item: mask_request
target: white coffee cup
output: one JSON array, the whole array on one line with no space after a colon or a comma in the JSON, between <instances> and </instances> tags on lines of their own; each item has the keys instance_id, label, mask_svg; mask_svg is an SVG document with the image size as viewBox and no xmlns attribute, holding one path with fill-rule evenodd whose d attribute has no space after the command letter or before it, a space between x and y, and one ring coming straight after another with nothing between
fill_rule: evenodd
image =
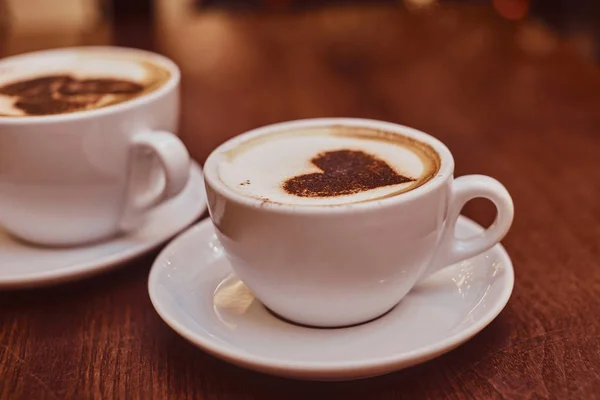
<instances>
[{"instance_id":1,"label":"white coffee cup","mask_svg":"<svg viewBox=\"0 0 600 400\"><path fill-rule=\"evenodd\" d=\"M87 111L39 116L0 117L0 226L13 235L26 241L44 245L69 246L97 241L134 228L143 222L144 215L152 208L178 194L188 182L190 162L186 148L176 135L179 117L179 68L170 60L152 52L116 47L78 47L29 53L0 60L0 69L29 62L36 63L64 58L95 55L105 53L136 57L155 63L169 72L169 78L155 90L124 102Z\"/></svg>"},{"instance_id":2,"label":"white coffee cup","mask_svg":"<svg viewBox=\"0 0 600 400\"><path fill-rule=\"evenodd\" d=\"M446 266L474 256L488 249L500 241L508 231L513 219L513 204L509 194L502 184L488 176L472 175L453 179L454 161L449 149L434 137L401 125L362 119L310 119L271 125L245 133L226 142L211 153L205 165L205 181L208 194L209 211L219 239L235 272L265 306L286 319L303 324L328 327L350 325L367 321L382 315L395 306L420 279ZM219 180L218 168L224 153L253 138L278 132L329 126L365 127L408 136L430 145L439 154L441 163L437 175L422 186L402 194L373 201L332 206L304 206L270 203L242 195ZM455 239L454 228L461 209L468 200L479 197L492 200L498 212L495 222L480 236L468 239Z\"/></svg>"}]
</instances>

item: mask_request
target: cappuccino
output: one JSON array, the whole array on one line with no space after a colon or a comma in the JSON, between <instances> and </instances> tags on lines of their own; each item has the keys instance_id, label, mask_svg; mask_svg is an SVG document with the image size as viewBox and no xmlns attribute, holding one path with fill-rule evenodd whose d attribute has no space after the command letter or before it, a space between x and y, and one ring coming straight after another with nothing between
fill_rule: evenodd
<instances>
[{"instance_id":1,"label":"cappuccino","mask_svg":"<svg viewBox=\"0 0 600 400\"><path fill-rule=\"evenodd\" d=\"M397 195L415 189L433 178L440 168L440 157L432 147L420 141L398 134L360 127L331 126L310 128L287 131L266 135L251 139L226 152L218 167L219 179L227 186L242 195L268 202L306 206L337 205L370 201Z\"/></svg>"},{"instance_id":2,"label":"cappuccino","mask_svg":"<svg viewBox=\"0 0 600 400\"><path fill-rule=\"evenodd\" d=\"M31 54L23 56L12 57L0 62L0 117L23 117L53 115L93 110L128 101L156 90L169 80L170 72L158 63L144 57L125 53L118 50L80 50L82 51Z\"/></svg>"}]
</instances>

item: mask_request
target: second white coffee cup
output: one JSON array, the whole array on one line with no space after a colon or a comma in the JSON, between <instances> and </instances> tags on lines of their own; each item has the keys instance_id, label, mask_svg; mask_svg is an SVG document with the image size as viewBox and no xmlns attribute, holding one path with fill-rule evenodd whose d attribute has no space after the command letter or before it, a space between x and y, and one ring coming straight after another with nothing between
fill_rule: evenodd
<instances>
[{"instance_id":1,"label":"second white coffee cup","mask_svg":"<svg viewBox=\"0 0 600 400\"><path fill-rule=\"evenodd\" d=\"M176 195L184 188L188 180L190 165L188 152L176 135L179 117L179 93L180 71L173 62L161 55L139 50L111 47L79 47L31 53L0 60L0 71L13 72L40 64L48 70L55 65L67 71L73 60L91 58L126 59L134 62L147 63L168 72L168 78L152 91L118 104L77 112L37 116L0 116L0 226L13 235L26 241L44 245L72 246L100 240L133 228L143 222L143 218L148 210Z\"/></svg>"}]
</instances>

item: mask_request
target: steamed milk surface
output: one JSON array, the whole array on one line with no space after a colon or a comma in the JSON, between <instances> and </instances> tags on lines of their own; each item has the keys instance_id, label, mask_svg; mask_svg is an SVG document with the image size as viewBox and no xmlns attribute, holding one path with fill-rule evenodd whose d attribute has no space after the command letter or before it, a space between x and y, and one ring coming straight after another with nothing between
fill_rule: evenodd
<instances>
[{"instance_id":1,"label":"steamed milk surface","mask_svg":"<svg viewBox=\"0 0 600 400\"><path fill-rule=\"evenodd\" d=\"M227 152L218 166L219 179L227 186L242 195L269 202L297 205L336 205L368 201L408 191L429 180L439 167L438 159L432 160L433 154L426 154L421 150L401 141L383 140L377 136L344 134L340 134L335 128L314 128L309 130L288 132L260 137L250 140ZM286 192L284 185L289 179L307 174L324 172L312 162L319 154L342 150L358 151L371 155L384 162L396 172L413 180L404 183L380 187L346 195L302 197Z\"/></svg>"},{"instance_id":2,"label":"steamed milk surface","mask_svg":"<svg viewBox=\"0 0 600 400\"><path fill-rule=\"evenodd\" d=\"M68 53L29 55L0 62L0 87L21 81L56 75L67 75L76 79L120 79L134 82L144 86L143 94L155 89L167 80L169 76L169 72L155 64L145 60L141 57L109 51L88 51L75 52ZM0 94L0 115L7 116L23 116L27 115L22 110L15 106L15 97ZM123 100L115 101L117 96L105 95L100 102L92 105L88 109L100 108Z\"/></svg>"}]
</instances>

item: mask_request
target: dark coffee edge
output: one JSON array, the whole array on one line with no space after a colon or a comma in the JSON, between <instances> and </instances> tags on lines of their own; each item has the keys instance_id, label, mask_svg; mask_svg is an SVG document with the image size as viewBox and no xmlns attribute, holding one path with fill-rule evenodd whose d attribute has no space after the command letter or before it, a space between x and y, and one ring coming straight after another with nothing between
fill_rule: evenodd
<instances>
[{"instance_id":1,"label":"dark coffee edge","mask_svg":"<svg viewBox=\"0 0 600 400\"><path fill-rule=\"evenodd\" d=\"M327 135L362 139L372 141L380 141L395 144L415 151L422 161L433 160L432 168L439 170L441 163L441 158L435 149L428 144L400 133L393 132L367 127L339 125L330 125L326 126L302 127L289 128L284 131L273 132L248 139L231 149L221 152L230 162L237 156L244 153L248 149L269 141L275 137L292 136L298 135L298 132L302 132L302 136L321 136L323 130L330 130ZM333 129L353 130L353 132L334 132Z\"/></svg>"},{"instance_id":2,"label":"dark coffee edge","mask_svg":"<svg viewBox=\"0 0 600 400\"><path fill-rule=\"evenodd\" d=\"M103 96L111 96L115 98L99 106L78 108L58 113L36 114L12 115L0 113L0 117L11 118L29 118L65 115L91 111L129 102L154 92L167 83L173 74L166 68L155 63L146 60L134 61L142 66L147 70L147 75L146 79L139 81L129 80L144 87L144 89L138 93L133 94L108 94ZM35 75L26 79L31 80L49 75ZM17 99L19 97L0 94L0 96ZM93 79L98 77L90 75L87 79ZM115 79L125 80L125 77L115 77ZM12 83L7 83L3 85L9 85Z\"/></svg>"}]
</instances>

